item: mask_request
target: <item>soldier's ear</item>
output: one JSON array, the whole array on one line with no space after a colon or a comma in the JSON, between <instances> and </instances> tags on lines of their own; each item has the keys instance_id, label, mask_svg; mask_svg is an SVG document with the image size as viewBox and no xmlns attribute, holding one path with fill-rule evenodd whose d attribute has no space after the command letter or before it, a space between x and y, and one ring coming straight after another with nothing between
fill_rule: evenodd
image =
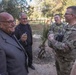
<instances>
[{"instance_id":1,"label":"soldier's ear","mask_svg":"<svg viewBox=\"0 0 76 75\"><path fill-rule=\"evenodd\" d=\"M74 16L76 19L76 15L75 14L71 14L73 18Z\"/></svg>"}]
</instances>

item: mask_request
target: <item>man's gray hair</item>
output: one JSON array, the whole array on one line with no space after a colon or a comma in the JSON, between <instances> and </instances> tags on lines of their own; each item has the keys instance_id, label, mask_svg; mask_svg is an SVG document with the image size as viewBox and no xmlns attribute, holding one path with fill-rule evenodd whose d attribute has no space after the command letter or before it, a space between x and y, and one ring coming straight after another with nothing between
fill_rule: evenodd
<instances>
[{"instance_id":1,"label":"man's gray hair","mask_svg":"<svg viewBox=\"0 0 76 75\"><path fill-rule=\"evenodd\" d=\"M21 18L23 14L27 15L26 14L25 12L21 12L19 15L19 20Z\"/></svg>"}]
</instances>

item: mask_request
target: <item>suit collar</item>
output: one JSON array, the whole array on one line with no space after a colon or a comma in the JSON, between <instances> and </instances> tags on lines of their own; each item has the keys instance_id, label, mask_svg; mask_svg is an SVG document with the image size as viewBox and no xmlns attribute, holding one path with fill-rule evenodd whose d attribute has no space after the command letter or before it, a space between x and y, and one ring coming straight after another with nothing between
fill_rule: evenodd
<instances>
[{"instance_id":1,"label":"suit collar","mask_svg":"<svg viewBox=\"0 0 76 75\"><path fill-rule=\"evenodd\" d=\"M16 46L16 47L21 49L21 48L16 41L12 38L10 37L12 36L10 36L2 31L3 30L0 30L0 34L5 41L5 42L10 44Z\"/></svg>"}]
</instances>

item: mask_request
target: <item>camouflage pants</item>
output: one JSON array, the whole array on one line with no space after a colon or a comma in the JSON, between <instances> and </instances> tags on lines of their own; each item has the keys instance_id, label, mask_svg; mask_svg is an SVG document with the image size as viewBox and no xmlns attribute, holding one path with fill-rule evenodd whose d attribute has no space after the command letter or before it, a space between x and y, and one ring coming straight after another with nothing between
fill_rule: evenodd
<instances>
[{"instance_id":1,"label":"camouflage pants","mask_svg":"<svg viewBox=\"0 0 76 75\"><path fill-rule=\"evenodd\" d=\"M55 65L56 64L57 75L70 75L71 70L73 63L74 62L68 62L64 61L64 63L62 60L56 59Z\"/></svg>"}]
</instances>

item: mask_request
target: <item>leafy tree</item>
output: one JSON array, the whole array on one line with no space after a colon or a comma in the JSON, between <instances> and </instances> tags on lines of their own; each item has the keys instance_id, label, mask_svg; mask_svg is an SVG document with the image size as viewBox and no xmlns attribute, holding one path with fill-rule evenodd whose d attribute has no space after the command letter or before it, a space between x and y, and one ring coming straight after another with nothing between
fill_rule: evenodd
<instances>
[{"instance_id":1,"label":"leafy tree","mask_svg":"<svg viewBox=\"0 0 76 75\"><path fill-rule=\"evenodd\" d=\"M47 37L49 30L50 26L49 25L47 26L45 25L43 29L43 31L41 39L42 40L40 46L39 45L40 50L38 54L38 58L42 58L45 53L46 53L45 48L45 44L47 40L48 37Z\"/></svg>"},{"instance_id":2,"label":"leafy tree","mask_svg":"<svg viewBox=\"0 0 76 75\"><path fill-rule=\"evenodd\" d=\"M65 4L66 6L66 4L65 0L50 0L52 1L48 0L46 0L44 1L42 6L44 6L42 10L43 14L44 14L48 17L51 16L52 18L53 14L58 13L62 14L62 11L64 7ZM47 10L47 11L46 12L46 10ZM48 12L48 13L47 14L47 12Z\"/></svg>"},{"instance_id":3,"label":"leafy tree","mask_svg":"<svg viewBox=\"0 0 76 75\"><path fill-rule=\"evenodd\" d=\"M5 9L8 13L12 14L14 18L17 18L19 14L20 10L20 9L16 7L16 3L15 0L9 0L8 3L7 8Z\"/></svg>"},{"instance_id":4,"label":"leafy tree","mask_svg":"<svg viewBox=\"0 0 76 75\"><path fill-rule=\"evenodd\" d=\"M15 17L13 18L18 18L19 13L22 12L27 12L28 4L26 0L2 0L1 5L0 3L1 9L0 11L6 11L10 13Z\"/></svg>"},{"instance_id":5,"label":"leafy tree","mask_svg":"<svg viewBox=\"0 0 76 75\"><path fill-rule=\"evenodd\" d=\"M28 12L27 13L30 19L32 19L32 16L34 11L34 7L32 6L30 6L26 9L28 9Z\"/></svg>"}]
</instances>

